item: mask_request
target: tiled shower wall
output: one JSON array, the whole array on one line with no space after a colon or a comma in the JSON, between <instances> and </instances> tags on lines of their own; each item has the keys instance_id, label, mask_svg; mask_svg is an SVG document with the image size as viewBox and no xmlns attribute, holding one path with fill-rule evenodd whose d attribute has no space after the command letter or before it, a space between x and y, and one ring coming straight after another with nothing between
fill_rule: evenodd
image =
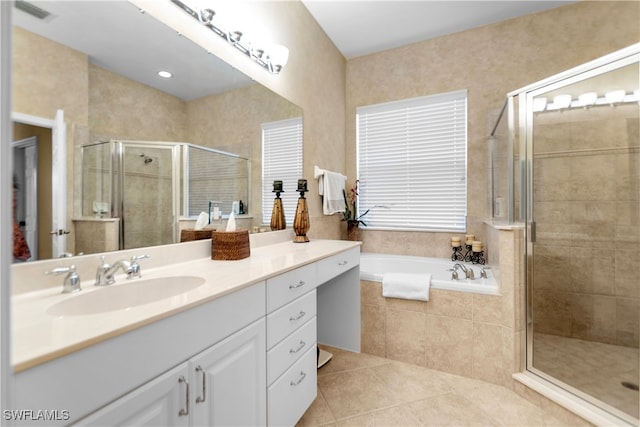
<instances>
[{"instance_id":1,"label":"tiled shower wall","mask_svg":"<svg viewBox=\"0 0 640 427\"><path fill-rule=\"evenodd\" d=\"M638 104L587 110L578 109L559 113L538 115L535 120L534 137L534 216L537 226L537 239L534 249L533 300L534 328L537 332L627 346L638 347L639 338L640 287L638 283L640 247L639 206L640 158L638 138Z\"/></svg>"}]
</instances>

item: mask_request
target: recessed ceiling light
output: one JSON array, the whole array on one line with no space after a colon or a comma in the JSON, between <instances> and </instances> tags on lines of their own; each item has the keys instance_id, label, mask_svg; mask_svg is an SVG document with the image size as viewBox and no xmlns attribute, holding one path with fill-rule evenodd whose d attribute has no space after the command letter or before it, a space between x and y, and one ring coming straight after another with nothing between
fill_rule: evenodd
<instances>
[{"instance_id":1,"label":"recessed ceiling light","mask_svg":"<svg viewBox=\"0 0 640 427\"><path fill-rule=\"evenodd\" d=\"M158 74L160 77L167 78L167 79L172 77L172 73L171 73L167 71L159 71Z\"/></svg>"}]
</instances>

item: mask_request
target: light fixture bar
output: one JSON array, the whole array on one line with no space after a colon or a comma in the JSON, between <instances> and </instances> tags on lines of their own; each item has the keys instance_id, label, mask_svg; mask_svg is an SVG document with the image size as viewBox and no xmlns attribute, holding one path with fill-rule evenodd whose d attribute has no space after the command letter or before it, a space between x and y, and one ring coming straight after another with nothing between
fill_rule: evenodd
<instances>
[{"instance_id":1,"label":"light fixture bar","mask_svg":"<svg viewBox=\"0 0 640 427\"><path fill-rule=\"evenodd\" d=\"M247 43L242 37L243 33L237 30L233 31L225 31L213 24L213 19L216 13L210 8L203 9L196 6L187 0L170 0L175 4L213 32L223 38L241 52L266 69L273 74L279 74L285 66L288 59L288 50L285 46L277 45L273 45L273 52L267 52L266 50L257 48L251 42Z\"/></svg>"}]
</instances>

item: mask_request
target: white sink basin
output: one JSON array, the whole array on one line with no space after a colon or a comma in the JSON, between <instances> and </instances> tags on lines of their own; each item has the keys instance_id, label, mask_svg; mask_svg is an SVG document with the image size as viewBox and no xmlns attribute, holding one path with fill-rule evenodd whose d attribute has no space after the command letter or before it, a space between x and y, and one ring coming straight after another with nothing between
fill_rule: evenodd
<instances>
[{"instance_id":1,"label":"white sink basin","mask_svg":"<svg viewBox=\"0 0 640 427\"><path fill-rule=\"evenodd\" d=\"M204 284L205 278L193 276L173 276L164 278L142 279L133 279L129 281L87 293L80 293L68 299L52 305L46 312L52 315L86 315L124 309L137 306L172 297L177 297Z\"/></svg>"}]
</instances>

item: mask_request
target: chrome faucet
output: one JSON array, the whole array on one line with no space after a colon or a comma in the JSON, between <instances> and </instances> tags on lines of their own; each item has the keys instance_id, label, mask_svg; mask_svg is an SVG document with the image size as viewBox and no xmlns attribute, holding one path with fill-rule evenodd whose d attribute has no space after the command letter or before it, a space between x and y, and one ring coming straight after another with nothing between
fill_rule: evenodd
<instances>
[{"instance_id":1,"label":"chrome faucet","mask_svg":"<svg viewBox=\"0 0 640 427\"><path fill-rule=\"evenodd\" d=\"M465 277L468 279L472 279L473 281L474 277L475 279L473 270L471 267L467 267L462 264L458 263L454 263L453 270L456 274L452 274L452 278L457 279L457 270L459 268L465 273Z\"/></svg>"},{"instance_id":2,"label":"chrome faucet","mask_svg":"<svg viewBox=\"0 0 640 427\"><path fill-rule=\"evenodd\" d=\"M110 265L104 261L104 257L102 257L102 264L98 268L96 274L96 280L95 285L98 286L110 285L116 282L114 276L118 270L122 270L126 274L128 279L141 277L141 268L138 262L139 259L149 258L149 255L139 255L137 256L132 256L130 260L121 259Z\"/></svg>"},{"instance_id":3,"label":"chrome faucet","mask_svg":"<svg viewBox=\"0 0 640 427\"><path fill-rule=\"evenodd\" d=\"M57 275L67 273L63 281L63 293L71 293L76 292L81 290L80 279L79 275L77 274L75 265L72 265L68 267L63 267L55 268L50 271L44 273L47 275Z\"/></svg>"}]
</instances>

